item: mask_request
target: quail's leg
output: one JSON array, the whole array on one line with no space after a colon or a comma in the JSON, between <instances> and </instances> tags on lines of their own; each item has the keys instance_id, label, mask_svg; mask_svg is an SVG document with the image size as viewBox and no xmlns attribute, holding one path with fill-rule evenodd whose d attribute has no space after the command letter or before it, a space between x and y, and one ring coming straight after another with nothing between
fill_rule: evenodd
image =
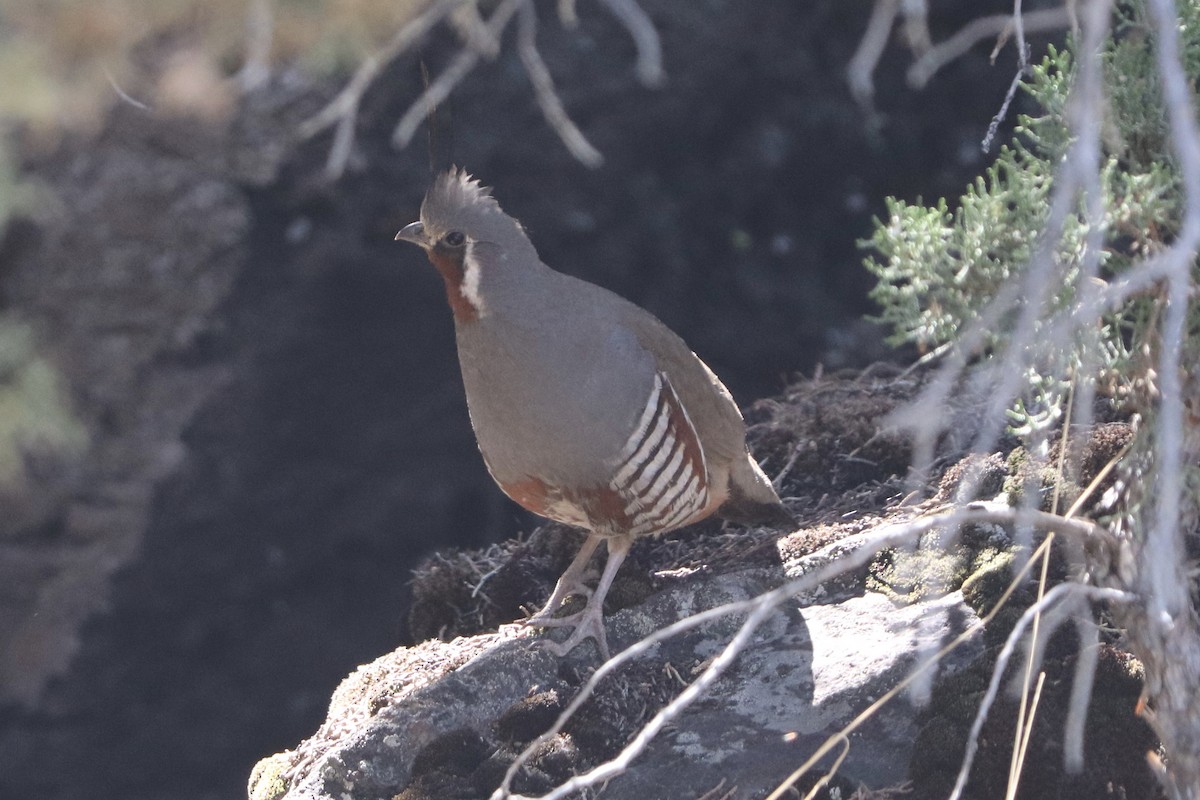
<instances>
[{"instance_id":1,"label":"quail's leg","mask_svg":"<svg viewBox=\"0 0 1200 800\"><path fill-rule=\"evenodd\" d=\"M591 638L595 640L602 659L607 660L610 656L607 644L603 616L603 603L608 590L632 545L632 539L625 537L607 538L608 557L603 573L595 590L590 596L584 609L578 613L554 622L566 625L574 625L574 629L567 640L560 644L549 642L545 645L550 651L560 656L564 656L586 639Z\"/></svg>"},{"instance_id":2,"label":"quail's leg","mask_svg":"<svg viewBox=\"0 0 1200 800\"><path fill-rule=\"evenodd\" d=\"M572 562L559 579L551 595L542 608L525 622L531 624L545 627L554 625L553 616L570 596L577 594L590 596L592 591L582 580L584 572L602 538L596 534L590 533Z\"/></svg>"}]
</instances>

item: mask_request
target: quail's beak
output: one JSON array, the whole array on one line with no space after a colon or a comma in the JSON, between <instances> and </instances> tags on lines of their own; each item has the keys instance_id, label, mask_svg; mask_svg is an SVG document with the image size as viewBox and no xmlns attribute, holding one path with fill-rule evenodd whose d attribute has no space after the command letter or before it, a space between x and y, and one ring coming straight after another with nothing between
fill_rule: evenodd
<instances>
[{"instance_id":1,"label":"quail's beak","mask_svg":"<svg viewBox=\"0 0 1200 800\"><path fill-rule=\"evenodd\" d=\"M424 227L420 220L407 225L396 234L395 240L400 241L406 241L417 245L425 249L429 249L430 245L426 237Z\"/></svg>"}]
</instances>

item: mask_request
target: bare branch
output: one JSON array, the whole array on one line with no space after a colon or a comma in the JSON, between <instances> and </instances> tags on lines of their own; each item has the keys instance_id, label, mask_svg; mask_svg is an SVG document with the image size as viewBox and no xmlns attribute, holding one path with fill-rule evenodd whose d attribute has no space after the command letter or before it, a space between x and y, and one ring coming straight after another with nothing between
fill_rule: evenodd
<instances>
[{"instance_id":1,"label":"bare branch","mask_svg":"<svg viewBox=\"0 0 1200 800\"><path fill-rule=\"evenodd\" d=\"M244 92L252 91L265 85L270 76L270 55L274 34L273 0L250 0L248 10L246 24L246 50L244 64L234 78Z\"/></svg>"},{"instance_id":2,"label":"bare branch","mask_svg":"<svg viewBox=\"0 0 1200 800\"><path fill-rule=\"evenodd\" d=\"M1028 55L1028 49L1023 47L1020 51L1019 59L1021 64L1015 74L1006 93L1000 109L991 121L980 148L985 152L990 152L991 144L998 130L999 126L1008 115L1009 109L1019 87L1026 74Z\"/></svg>"},{"instance_id":3,"label":"bare branch","mask_svg":"<svg viewBox=\"0 0 1200 800\"><path fill-rule=\"evenodd\" d=\"M1019 307L1019 316L1004 352L997 358L995 374L988 377L991 401L983 415L984 422L971 449L982 453L991 448L1004 423L1004 413L1019 391L1025 371L1036 355L1072 337L1076 325L1093 325L1094 317L1076 316L1079 307L1043 324L1052 282L1057 276L1055 252L1068 218L1076 209L1076 196L1081 184L1090 188L1089 203L1097 203L1098 184L1090 176L1099 169L1100 92L1093 87L1099 83L1099 50L1107 30L1107 14L1095 11L1094 3L1079 58L1081 75L1092 75L1073 88L1070 125L1076 136L1053 187L1047 218L1041 238L1021 280L1008 281L963 334L938 374L913 402L893 414L895 422L914 431L914 464L919 470L924 464L917 457L931 458L936 440L945 421L923 412L927 407L943 408L968 362L998 323L1011 310ZM1077 293L1083 298L1091 297L1095 289L1086 283ZM1062 334L1066 339L1047 334L1047 327Z\"/></svg>"},{"instance_id":4,"label":"bare branch","mask_svg":"<svg viewBox=\"0 0 1200 800\"><path fill-rule=\"evenodd\" d=\"M503 33L515 12L522 11L517 49L544 117L574 157L592 169L602 165L603 159L570 118L554 86L553 79L536 46L536 10L532 0L500 0L485 23L474 0L433 0L423 11L401 28L386 46L368 56L338 95L298 129L301 138L310 138L332 126L337 126L326 165L326 176L334 180L344 173L354 146L356 120L362 97L386 66L423 38L434 27L449 16L465 43L449 65L410 106L398 122L392 134L392 144L399 149L409 144L421 123L440 105L482 59L491 60L499 55ZM659 86L664 80L661 43L652 22L636 0L600 0L632 35L637 51L636 72L643 85ZM558 0L558 14L564 26L573 28L577 23L575 0Z\"/></svg>"},{"instance_id":5,"label":"bare branch","mask_svg":"<svg viewBox=\"0 0 1200 800\"><path fill-rule=\"evenodd\" d=\"M445 70L406 111L393 132L392 141L396 147L403 147L410 142L418 127L435 108L444 101L458 84L475 66L483 54L466 46ZM497 40L521 4L530 0L503 0L493 12L485 27L488 34Z\"/></svg>"},{"instance_id":6,"label":"bare branch","mask_svg":"<svg viewBox=\"0 0 1200 800\"><path fill-rule=\"evenodd\" d=\"M1150 377L1142 397L1152 421L1137 438L1138 478L1154 488L1128 488L1129 528L1119 550L1121 567L1107 578L1138 597L1139 603L1121 608L1133 652L1147 665L1146 689L1154 726L1172 759L1162 773L1169 795L1191 798L1200 782L1200 760L1197 756L1200 631L1187 571L1184 526L1194 529L1198 511L1184 484L1200 450L1200 434L1189 406L1198 377L1187 329L1196 290L1196 256L1200 241L1200 137L1191 82L1182 62L1179 12L1173 0L1149 0L1152 37L1175 163L1180 171L1184 200L1180 229L1170 246L1106 280L1100 278L1106 235L1101 139L1106 101L1101 53L1109 37L1112 1L1067 2L1063 10L1022 15L1020 0L1015 3L1015 38L1062 20L1083 32L1075 51L1077 69L1066 109L1071 144L1054 178L1047 217L1035 252L1019 278L1006 282L978 320L957 343L918 400L893 416L915 433L916 467L929 464L941 425L918 409L942 408L966 373L967 363L1000 315L1016 314L1006 346L990 360L990 371L984 374L991 397L975 449L988 449L1003 423L1001 413L1023 391L1025 370L1049 362L1056 376L1082 376L1072 403L1081 423L1088 424L1096 388L1089 380L1101 358L1094 347L1078 346L1077 364L1062 361L1074 341L1098 341L1101 317L1126 305L1137 294L1151 294L1156 317L1147 352ZM1065 741L1064 766L1075 771L1082 765L1084 716L1097 657L1092 632L1077 664ZM979 20L934 49L910 69L910 80L922 82L1001 20ZM1068 283L1055 259L1069 224L1072 235L1084 236L1076 271ZM1069 307L1055 311L1046 300L1070 295ZM1005 114L1015 83L998 118ZM1081 639L1088 623L1079 620Z\"/></svg>"},{"instance_id":7,"label":"bare branch","mask_svg":"<svg viewBox=\"0 0 1200 800\"><path fill-rule=\"evenodd\" d=\"M1058 8L1046 9L1023 13L1018 2L1014 14L998 14L975 19L941 42L933 44L928 32L925 4L923 0L881 0L877 0L860 43L847 68L847 78L853 95L863 106L870 106L874 91L873 74L887 42L897 14L903 13L906 38L916 58L907 71L907 82L914 89L924 88L932 77L946 65L964 55L977 43L993 36L997 37L997 49L1011 35L1016 34L1018 51L1022 53L1026 33L1047 33L1074 27L1075 19L1073 4ZM1019 55L1022 72L1026 66L1023 56Z\"/></svg>"},{"instance_id":8,"label":"bare branch","mask_svg":"<svg viewBox=\"0 0 1200 800\"><path fill-rule=\"evenodd\" d=\"M980 732L998 693L1006 667L1025 630L1039 614L1061 602L1071 600L1077 602L1082 599L1128 603L1136 602L1136 597L1129 593L1114 589L1094 587L1075 583L1064 583L1053 588L1041 599L1024 612L1009 636L997 659L989 685L968 735L966 750L954 789L949 800L960 800L978 747Z\"/></svg>"},{"instance_id":9,"label":"bare branch","mask_svg":"<svg viewBox=\"0 0 1200 800\"><path fill-rule=\"evenodd\" d=\"M358 108L364 93L384 67L422 38L464 0L439 0L400 29L385 47L367 57L341 92L320 112L299 127L299 137L307 139L336 124L335 140L326 165L326 175L333 180L343 173L352 148Z\"/></svg>"},{"instance_id":10,"label":"bare branch","mask_svg":"<svg viewBox=\"0 0 1200 800\"><path fill-rule=\"evenodd\" d=\"M773 590L754 598L723 605L688 617L655 632L604 662L592 675L549 730L529 744L510 767L500 787L492 796L492 800L531 800L509 792L516 773L539 747L558 734L566 723L590 697L601 680L622 665L643 654L659 642L725 615L749 613L735 637L688 688L655 715L615 758L582 775L576 776L537 800L559 800L579 790L594 786L623 772L659 732L703 693L739 655L758 627L782 603L799 594L810 591L834 577L864 565L882 548L913 545L930 531L971 523L1020 524L1092 541L1113 539L1105 529L1090 522L1065 518L1034 510L1016 509L992 503L974 503L961 508L900 523L889 524L842 539L803 558L797 566L804 574Z\"/></svg>"},{"instance_id":11,"label":"bare branch","mask_svg":"<svg viewBox=\"0 0 1200 800\"><path fill-rule=\"evenodd\" d=\"M1012 17L1013 26L1013 30L1015 34L1019 61L1019 68L1023 71L1028 67L1028 47L1025 34L1025 24L1022 6L1022 0L1013 0L1014 6Z\"/></svg>"},{"instance_id":12,"label":"bare branch","mask_svg":"<svg viewBox=\"0 0 1200 800\"><path fill-rule=\"evenodd\" d=\"M589 141L569 117L555 88L551 74L542 59L536 45L537 14L532 4L527 2L522 5L519 13L517 46L520 57L533 87L535 96L547 122L575 158L590 168L597 168L603 164L603 156Z\"/></svg>"},{"instance_id":13,"label":"bare branch","mask_svg":"<svg viewBox=\"0 0 1200 800\"><path fill-rule=\"evenodd\" d=\"M1094 621L1080 614L1075 621L1080 644L1073 677L1071 694L1064 731L1064 770L1072 775L1082 772L1084 764L1084 739L1088 708L1090 703L1099 656L1099 630Z\"/></svg>"},{"instance_id":14,"label":"bare branch","mask_svg":"<svg viewBox=\"0 0 1200 800\"><path fill-rule=\"evenodd\" d=\"M1189 609L1186 581L1179 581L1177 571L1184 558L1183 536L1179 528L1183 470L1184 412L1181 376L1181 354L1186 328L1191 272L1200 238L1200 138L1191 97L1190 83L1180 60L1177 11L1172 0L1148 0L1156 31L1156 54L1170 126L1172 144L1183 176L1185 203L1182 230L1169 251L1172 255L1167 276L1167 295L1158 374L1160 399L1156 435L1158 462L1155 512L1144 555L1145 589L1149 594L1151 618L1160 614L1162 625L1171 626L1170 620Z\"/></svg>"},{"instance_id":15,"label":"bare branch","mask_svg":"<svg viewBox=\"0 0 1200 800\"><path fill-rule=\"evenodd\" d=\"M909 47L915 54L922 55L932 47L932 37L928 25L928 0L902 0L901 10L904 18L904 33Z\"/></svg>"},{"instance_id":16,"label":"bare branch","mask_svg":"<svg viewBox=\"0 0 1200 800\"><path fill-rule=\"evenodd\" d=\"M482 16L477 2L467 2L456 7L450 16L450 20L466 43L466 47L476 51L488 60L494 60L499 54L501 50L501 43L498 35L489 30Z\"/></svg>"},{"instance_id":17,"label":"bare branch","mask_svg":"<svg viewBox=\"0 0 1200 800\"><path fill-rule=\"evenodd\" d=\"M1039 557L1049 550L1051 539L1047 537L1024 566L1017 570L1007 588L986 615L916 666L907 677L871 704L840 730L829 737L768 796L765 800L781 800L799 778L815 766L838 741L847 737L902 691L910 690L926 677L944 657L977 633L1000 613Z\"/></svg>"},{"instance_id":18,"label":"bare branch","mask_svg":"<svg viewBox=\"0 0 1200 800\"><path fill-rule=\"evenodd\" d=\"M976 44L986 38L1007 36L1013 30L1013 16L1008 14L998 14L976 19L965 25L947 39L934 45L911 65L907 73L908 84L915 89L922 89L942 67L964 55ZM1024 29L1031 33L1046 33L1070 28L1073 21L1073 15L1067 8L1055 8L1028 12L1023 16Z\"/></svg>"},{"instance_id":19,"label":"bare branch","mask_svg":"<svg viewBox=\"0 0 1200 800\"><path fill-rule=\"evenodd\" d=\"M861 106L868 108L872 107L874 92L873 74L889 38L898 10L899 0L876 0L864 34L847 67L847 80L852 94Z\"/></svg>"},{"instance_id":20,"label":"bare branch","mask_svg":"<svg viewBox=\"0 0 1200 800\"><path fill-rule=\"evenodd\" d=\"M104 74L111 87L120 100L142 111L153 111L152 107L146 103L138 100L130 95L119 85L114 77L107 67L103 67Z\"/></svg>"},{"instance_id":21,"label":"bare branch","mask_svg":"<svg viewBox=\"0 0 1200 800\"><path fill-rule=\"evenodd\" d=\"M661 86L665 78L662 62L661 42L652 21L636 0L600 0L627 29L633 38L637 51L636 71L642 84L649 87Z\"/></svg>"},{"instance_id":22,"label":"bare branch","mask_svg":"<svg viewBox=\"0 0 1200 800\"><path fill-rule=\"evenodd\" d=\"M560 22L564 27L572 29L578 26L579 22L576 7L576 0L558 0L557 9Z\"/></svg>"}]
</instances>

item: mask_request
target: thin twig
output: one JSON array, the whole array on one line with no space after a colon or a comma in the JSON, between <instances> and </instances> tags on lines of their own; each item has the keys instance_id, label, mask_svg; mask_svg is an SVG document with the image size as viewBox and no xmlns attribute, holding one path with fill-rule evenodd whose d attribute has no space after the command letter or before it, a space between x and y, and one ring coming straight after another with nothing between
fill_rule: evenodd
<instances>
[{"instance_id":1,"label":"thin twig","mask_svg":"<svg viewBox=\"0 0 1200 800\"><path fill-rule=\"evenodd\" d=\"M144 111L151 111L152 107L145 103L134 98L121 88L112 74L106 66L103 69L105 76L113 90L122 101L134 107Z\"/></svg>"},{"instance_id":2,"label":"thin twig","mask_svg":"<svg viewBox=\"0 0 1200 800\"><path fill-rule=\"evenodd\" d=\"M1076 627L1080 645L1077 657L1064 732L1064 770L1070 774L1078 774L1083 771L1085 726L1099 659L1099 629L1093 620L1081 615L1076 618Z\"/></svg>"},{"instance_id":3,"label":"thin twig","mask_svg":"<svg viewBox=\"0 0 1200 800\"><path fill-rule=\"evenodd\" d=\"M1027 69L1028 65L1028 46L1025 33L1025 23L1022 5L1022 0L1013 0L1013 12L1012 16L1013 28L1015 35L1019 61L1019 67L1023 70Z\"/></svg>"},{"instance_id":4,"label":"thin twig","mask_svg":"<svg viewBox=\"0 0 1200 800\"><path fill-rule=\"evenodd\" d=\"M643 85L650 87L660 86L665 78L662 62L661 44L657 31L649 17L636 0L600 0L626 28L634 41L637 52L636 72Z\"/></svg>"},{"instance_id":5,"label":"thin twig","mask_svg":"<svg viewBox=\"0 0 1200 800\"><path fill-rule=\"evenodd\" d=\"M1010 581L1008 586L987 614L913 669L908 676L861 712L840 730L826 739L809 757L775 788L765 800L780 800L799 778L809 771L832 747L839 739L849 736L895 697L920 680L948 655L988 625L1005 607L1039 556L1049 548L1048 538L1038 548L1031 559L1017 571Z\"/></svg>"},{"instance_id":6,"label":"thin twig","mask_svg":"<svg viewBox=\"0 0 1200 800\"><path fill-rule=\"evenodd\" d=\"M871 109L873 105L874 89L873 74L889 38L898 10L899 0L876 0L865 30L858 47L847 65L846 76L852 95L863 108Z\"/></svg>"},{"instance_id":7,"label":"thin twig","mask_svg":"<svg viewBox=\"0 0 1200 800\"><path fill-rule=\"evenodd\" d=\"M576 6L576 0L558 0L557 9L558 15L560 22L565 28L572 29L577 28L579 21Z\"/></svg>"},{"instance_id":8,"label":"thin twig","mask_svg":"<svg viewBox=\"0 0 1200 800\"><path fill-rule=\"evenodd\" d=\"M1095 587L1074 583L1064 583L1053 588L1040 600L1024 612L1011 632L998 656L989 685L968 735L966 749L954 789L948 800L960 800L978 748L979 734L998 693L1006 667L1025 630L1041 612L1067 599L1084 599L1128 603L1136 602L1136 597L1130 593L1114 589Z\"/></svg>"},{"instance_id":9,"label":"thin twig","mask_svg":"<svg viewBox=\"0 0 1200 800\"><path fill-rule=\"evenodd\" d=\"M404 147L409 143L420 125L436 107L442 103L465 76L470 72L484 54L466 46L451 63L409 108L401 118L392 135L393 146ZM489 35L498 40L520 5L531 0L503 0L493 12L485 27Z\"/></svg>"},{"instance_id":10,"label":"thin twig","mask_svg":"<svg viewBox=\"0 0 1200 800\"><path fill-rule=\"evenodd\" d=\"M979 41L994 36L1002 36L1013 28L1013 14L998 14L978 18L965 25L948 38L936 44L916 60L907 70L907 82L912 88L919 89L924 88L932 77L947 64L963 56ZM1032 33L1045 33L1070 28L1073 15L1064 7L1027 12L1023 18L1025 30Z\"/></svg>"},{"instance_id":11,"label":"thin twig","mask_svg":"<svg viewBox=\"0 0 1200 800\"><path fill-rule=\"evenodd\" d=\"M1027 715L1014 762L1014 770L1010 773L1009 782L1006 792L1006 800L1015 800L1020 777L1022 773L1029 742L1031 738L1033 726L1045 682L1046 672L1039 672L1032 698L1029 702ZM1024 707L1024 698L1021 703Z\"/></svg>"},{"instance_id":12,"label":"thin twig","mask_svg":"<svg viewBox=\"0 0 1200 800\"><path fill-rule=\"evenodd\" d=\"M273 0L250 0L247 12L246 29L246 40L244 64L234 78L244 93L255 90L266 84L270 77L270 56L274 34Z\"/></svg>"},{"instance_id":13,"label":"thin twig","mask_svg":"<svg viewBox=\"0 0 1200 800\"><path fill-rule=\"evenodd\" d=\"M1182 345L1186 332L1190 276L1200 238L1200 133L1196 122L1189 77L1184 72L1179 49L1178 15L1172 0L1148 0L1156 31L1156 54L1170 128L1172 145L1182 173L1185 201L1183 221L1179 237L1169 250L1173 255L1167 276L1167 298L1158 371L1160 403L1156 429L1157 466L1154 515L1144 554L1145 587L1149 593L1151 617L1159 616L1165 623L1189 609L1187 582L1179 580L1178 571L1184 560L1183 538L1179 529L1183 472L1184 408L1180 373Z\"/></svg>"},{"instance_id":14,"label":"thin twig","mask_svg":"<svg viewBox=\"0 0 1200 800\"><path fill-rule=\"evenodd\" d=\"M1034 671L1040 668L1040 648L1030 645L1024 671L1021 698L1014 733L1015 739L1010 761L1006 800L1013 800L1019 775L1023 764L1025 749L1022 745L1023 741L1027 743L1028 733L1032 726L1032 717L1027 721L1025 716L1033 714L1033 706L1028 702L1030 687ZM1041 561L1042 565L1038 585L1038 602L1044 597L1051 551L1047 547ZM1042 616L1040 612L1034 615L1030 639L1035 644L1044 640L1040 635Z\"/></svg>"},{"instance_id":15,"label":"thin twig","mask_svg":"<svg viewBox=\"0 0 1200 800\"><path fill-rule=\"evenodd\" d=\"M1015 99L1016 93L1027 74L1028 49L1021 49L1019 57L1020 64L1010 84L1000 109L992 119L990 123L984 138L981 143L981 148L984 153L990 152L992 143L1003 120L1007 118L1012 101Z\"/></svg>"},{"instance_id":16,"label":"thin twig","mask_svg":"<svg viewBox=\"0 0 1200 800\"><path fill-rule=\"evenodd\" d=\"M353 147L358 109L363 95L384 67L420 40L455 8L466 0L439 0L401 28L385 46L366 58L341 92L319 112L299 127L298 134L303 139L309 138L336 124L335 138L326 165L326 176L332 180L338 178L344 171Z\"/></svg>"},{"instance_id":17,"label":"thin twig","mask_svg":"<svg viewBox=\"0 0 1200 800\"><path fill-rule=\"evenodd\" d=\"M489 30L484 20L477 1L460 4L450 16L451 22L465 41L465 46L469 49L475 50L488 60L494 60L501 52L501 42L498 35Z\"/></svg>"},{"instance_id":18,"label":"thin twig","mask_svg":"<svg viewBox=\"0 0 1200 800\"><path fill-rule=\"evenodd\" d=\"M1075 136L1052 187L1046 220L1037 245L1019 284L1021 301L1019 317L1012 325L1012 333L999 360L999 375L992 380L991 399L984 412L984 421L972 449L979 453L990 450L1001 431L1007 409L1018 394L1028 367L1043 352L1054 352L1060 342L1045 336L1045 320L1049 315L1047 305L1052 297L1053 280L1059 275L1057 249L1066 229L1067 222L1077 207L1077 192L1088 171L1098 169L1099 109L1093 105L1094 98L1086 81L1073 87L1068 102L1068 122ZM1108 31L1107 14L1091 14L1086 24L1078 58L1082 76L1099 70L1100 49Z\"/></svg>"},{"instance_id":19,"label":"thin twig","mask_svg":"<svg viewBox=\"0 0 1200 800\"><path fill-rule=\"evenodd\" d=\"M901 9L904 20L904 30L905 38L910 49L916 55L924 55L932 46L932 37L928 24L928 0L902 0Z\"/></svg>"},{"instance_id":20,"label":"thin twig","mask_svg":"<svg viewBox=\"0 0 1200 800\"><path fill-rule=\"evenodd\" d=\"M603 156L587 139L570 118L554 85L552 77L537 48L536 38L537 14L533 4L528 2L521 5L518 20L517 50L533 87L535 97L546 121L575 158L590 168L599 168L603 163Z\"/></svg>"},{"instance_id":21,"label":"thin twig","mask_svg":"<svg viewBox=\"0 0 1200 800\"><path fill-rule=\"evenodd\" d=\"M837 740L843 745L842 750L836 758L833 764L814 784L804 796L801 800L813 800L820 791L832 780L850 752L851 744L849 739L844 734L837 737Z\"/></svg>"},{"instance_id":22,"label":"thin twig","mask_svg":"<svg viewBox=\"0 0 1200 800\"><path fill-rule=\"evenodd\" d=\"M913 544L930 531L972 523L1019 524L1049 530L1090 541L1096 539L1107 541L1112 537L1103 527L1081 520L1070 520L1040 511L1009 508L992 503L974 503L961 508L900 523L888 524L838 541L807 556L796 565L799 570L809 565L807 573L755 598L729 603L685 618L651 634L605 662L591 676L549 730L529 744L509 768L500 787L492 796L492 800L530 800L510 793L510 785L517 772L540 746L558 734L566 723L591 696L600 681L622 665L643 654L659 642L723 616L748 612L747 618L731 641L686 690L655 715L617 756L586 773L573 777L538 800L560 800L573 792L592 787L621 773L642 753L659 731L693 702L724 672L754 635L755 629L773 613L778 605L837 576L865 564L881 549Z\"/></svg>"}]
</instances>

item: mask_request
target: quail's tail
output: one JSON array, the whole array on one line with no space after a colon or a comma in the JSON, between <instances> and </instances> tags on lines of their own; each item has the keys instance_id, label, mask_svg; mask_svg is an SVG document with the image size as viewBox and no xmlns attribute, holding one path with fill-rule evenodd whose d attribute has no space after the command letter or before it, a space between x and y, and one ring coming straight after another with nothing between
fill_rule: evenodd
<instances>
[{"instance_id":1,"label":"quail's tail","mask_svg":"<svg viewBox=\"0 0 1200 800\"><path fill-rule=\"evenodd\" d=\"M739 524L768 526L773 528L791 530L796 528L795 520L782 504L770 481L748 452L746 458L736 462L731 468L729 483L729 497L717 510L717 514L723 518Z\"/></svg>"}]
</instances>

